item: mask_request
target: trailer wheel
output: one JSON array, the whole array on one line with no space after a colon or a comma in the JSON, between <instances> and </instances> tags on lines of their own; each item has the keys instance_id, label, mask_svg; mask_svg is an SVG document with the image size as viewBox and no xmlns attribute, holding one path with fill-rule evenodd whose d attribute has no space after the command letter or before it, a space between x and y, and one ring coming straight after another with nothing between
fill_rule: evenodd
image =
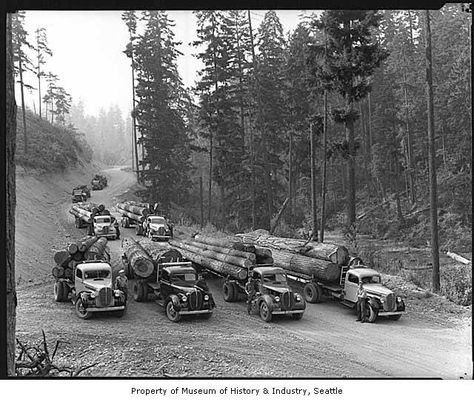
<instances>
[{"instance_id":1,"label":"trailer wheel","mask_svg":"<svg viewBox=\"0 0 474 402\"><path fill-rule=\"evenodd\" d=\"M235 288L232 283L228 282L226 282L223 284L223 288L224 300L228 302L233 302L235 299Z\"/></svg>"},{"instance_id":2,"label":"trailer wheel","mask_svg":"<svg viewBox=\"0 0 474 402\"><path fill-rule=\"evenodd\" d=\"M133 286L133 296L134 300L138 302L142 302L144 299L144 287L140 281L135 281L134 285Z\"/></svg>"},{"instance_id":3,"label":"trailer wheel","mask_svg":"<svg viewBox=\"0 0 474 402\"><path fill-rule=\"evenodd\" d=\"M306 301L310 303L319 303L321 298L321 294L322 292L320 286L316 284L312 283L309 283L305 285L304 290L304 296Z\"/></svg>"},{"instance_id":4,"label":"trailer wheel","mask_svg":"<svg viewBox=\"0 0 474 402\"><path fill-rule=\"evenodd\" d=\"M166 305L166 314L168 319L173 322L177 322L180 321L181 317L180 313L179 312L175 310L172 300L169 300Z\"/></svg>"},{"instance_id":5,"label":"trailer wheel","mask_svg":"<svg viewBox=\"0 0 474 402\"><path fill-rule=\"evenodd\" d=\"M90 318L91 318L92 314L91 312L87 310L83 304L81 297L79 296L76 301L75 306L76 315L80 318L86 320Z\"/></svg>"},{"instance_id":6,"label":"trailer wheel","mask_svg":"<svg viewBox=\"0 0 474 402\"><path fill-rule=\"evenodd\" d=\"M272 319L272 313L267 303L268 302L262 301L260 305L260 317L266 322L270 322Z\"/></svg>"}]
</instances>

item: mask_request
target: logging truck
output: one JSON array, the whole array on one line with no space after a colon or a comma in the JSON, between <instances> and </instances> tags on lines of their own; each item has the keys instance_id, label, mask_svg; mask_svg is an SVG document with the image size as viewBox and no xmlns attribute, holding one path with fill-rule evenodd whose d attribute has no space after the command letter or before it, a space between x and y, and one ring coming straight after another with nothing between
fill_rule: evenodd
<instances>
[{"instance_id":1,"label":"logging truck","mask_svg":"<svg viewBox=\"0 0 474 402\"><path fill-rule=\"evenodd\" d=\"M71 200L72 202L73 203L77 203L81 202L86 201L87 198L82 189L78 188L74 189L73 188Z\"/></svg>"},{"instance_id":2,"label":"logging truck","mask_svg":"<svg viewBox=\"0 0 474 402\"><path fill-rule=\"evenodd\" d=\"M118 316L123 316L126 308L126 299L125 295L121 290L113 288L112 279L112 268L108 263L101 260L93 260L78 263L73 270L73 277L65 277L57 278L54 287L54 297L56 302L63 302L71 300L75 307L75 311L77 316L82 319L89 319L96 312L105 312L112 311Z\"/></svg>"},{"instance_id":3,"label":"logging truck","mask_svg":"<svg viewBox=\"0 0 474 402\"><path fill-rule=\"evenodd\" d=\"M270 264L265 264L256 266L249 270L248 277L258 285L258 289L255 293L251 301L250 312L259 314L262 320L269 322L276 315L288 315L297 320L301 319L305 310L306 304L304 298L298 293L293 291L288 285L286 273L282 268L276 267ZM227 277L223 284L223 288L224 300L228 302L237 301L241 295L248 296L249 291L244 280Z\"/></svg>"},{"instance_id":4,"label":"logging truck","mask_svg":"<svg viewBox=\"0 0 474 402\"><path fill-rule=\"evenodd\" d=\"M342 304L350 308L356 307L358 289L360 282L367 292L368 298L366 311L367 315L366 320L371 323L375 322L378 316L386 316L393 320L398 320L405 311L405 305L403 299L382 284L380 273L375 270L366 267L359 258L353 258L349 265L341 267L339 281L337 282L327 282L320 279L299 273L287 271L288 278L304 284L303 294L306 300L311 303L320 303L322 296L328 296L337 300Z\"/></svg>"},{"instance_id":5,"label":"logging truck","mask_svg":"<svg viewBox=\"0 0 474 402\"><path fill-rule=\"evenodd\" d=\"M91 182L92 190L96 191L97 190L101 190L107 186L107 179L105 176L96 174L92 180Z\"/></svg>"},{"instance_id":6,"label":"logging truck","mask_svg":"<svg viewBox=\"0 0 474 402\"><path fill-rule=\"evenodd\" d=\"M136 279L133 285L133 299L138 302L143 302L148 300L149 295L154 295L156 302L165 309L166 316L170 321L175 322L180 321L181 317L187 315L199 315L204 318L210 318L212 314L215 304L212 295L209 291L205 281L199 278L191 262L172 262L159 264L156 271L156 277L142 278Z\"/></svg>"},{"instance_id":7,"label":"logging truck","mask_svg":"<svg viewBox=\"0 0 474 402\"><path fill-rule=\"evenodd\" d=\"M75 217L75 224L76 228L88 227L88 235L93 235L113 240L117 239L118 235L117 230L115 227L115 218L110 213L102 204L97 206L96 204L90 203L84 203L80 204L74 204L69 212Z\"/></svg>"}]
</instances>

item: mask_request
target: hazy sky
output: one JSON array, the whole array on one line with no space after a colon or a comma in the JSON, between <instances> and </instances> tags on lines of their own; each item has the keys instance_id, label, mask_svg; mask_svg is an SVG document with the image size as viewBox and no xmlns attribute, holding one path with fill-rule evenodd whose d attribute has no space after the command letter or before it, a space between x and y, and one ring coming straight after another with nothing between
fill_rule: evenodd
<instances>
[{"instance_id":1,"label":"hazy sky","mask_svg":"<svg viewBox=\"0 0 474 402\"><path fill-rule=\"evenodd\" d=\"M25 27L30 36L30 41L34 42L34 31L39 27L46 27L49 46L53 53L53 57L48 57L46 69L59 76L59 83L71 94L74 103L83 100L87 114L97 115L100 108L108 109L109 105L116 103L125 114L131 109L131 72L130 61L123 52L129 37L127 27L121 19L121 11L26 11ZM175 23L176 40L183 42L179 50L184 54L178 60L178 69L185 85L189 87L195 84L201 64L192 54L197 50L188 44L196 39L196 19L191 11L169 11L168 15ZM306 12L279 10L278 13L286 34L297 26L300 17ZM250 11L254 30L261 24L265 10ZM32 95L27 93L27 105L33 110L33 100L38 108L37 90ZM36 87L38 81L33 77L29 77L29 82Z\"/></svg>"}]
</instances>

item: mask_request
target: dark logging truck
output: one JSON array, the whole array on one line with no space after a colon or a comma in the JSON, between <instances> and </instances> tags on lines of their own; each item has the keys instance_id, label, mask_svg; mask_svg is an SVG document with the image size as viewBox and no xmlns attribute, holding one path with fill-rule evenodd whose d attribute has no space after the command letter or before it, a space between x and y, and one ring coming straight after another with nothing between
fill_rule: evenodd
<instances>
[{"instance_id":1,"label":"dark logging truck","mask_svg":"<svg viewBox=\"0 0 474 402\"><path fill-rule=\"evenodd\" d=\"M112 280L112 269L110 265L110 256L107 249L107 239L94 236L88 236L75 243L71 243L66 250L62 250L55 253L54 258L56 265L51 272L55 278L54 291L54 299L58 302L65 302L70 301L74 304L76 315L82 319L89 319L95 312L112 312L120 317L124 314L126 307L126 296L121 290L115 289Z\"/></svg>"},{"instance_id":2,"label":"dark logging truck","mask_svg":"<svg viewBox=\"0 0 474 402\"><path fill-rule=\"evenodd\" d=\"M165 217L154 214L154 210L149 205L130 202L117 203L116 209L122 214L121 224L123 228L135 227L136 233L138 235L146 236L155 241L162 240L170 240L173 236L173 227L167 220Z\"/></svg>"},{"instance_id":3,"label":"dark logging truck","mask_svg":"<svg viewBox=\"0 0 474 402\"><path fill-rule=\"evenodd\" d=\"M213 298L204 280L198 275L191 262L182 261L183 257L178 250L168 247L159 248L147 246L143 247L133 240L127 239L124 243L124 253L122 260L128 277L135 279L133 285L133 299L138 302L146 302L151 297L164 309L168 319L173 322L179 322L183 316L192 315L197 315L204 318L211 318L215 304Z\"/></svg>"},{"instance_id":4,"label":"dark logging truck","mask_svg":"<svg viewBox=\"0 0 474 402\"><path fill-rule=\"evenodd\" d=\"M87 202L89 203L83 203L73 204L69 212L75 217L75 226L78 228L88 227L88 235L94 235L102 237L105 237L110 240L116 240L118 235L115 225L115 219L106 208L103 204L98 205L93 203Z\"/></svg>"},{"instance_id":5,"label":"dark logging truck","mask_svg":"<svg viewBox=\"0 0 474 402\"><path fill-rule=\"evenodd\" d=\"M84 202L87 200L87 196L84 194L83 190L79 188L75 188L74 190L73 188L71 195L71 199L72 203L77 203Z\"/></svg>"},{"instance_id":6,"label":"dark logging truck","mask_svg":"<svg viewBox=\"0 0 474 402\"><path fill-rule=\"evenodd\" d=\"M108 183L106 177L102 175L96 174L91 181L91 186L93 191L101 190L106 187Z\"/></svg>"},{"instance_id":7,"label":"dark logging truck","mask_svg":"<svg viewBox=\"0 0 474 402\"><path fill-rule=\"evenodd\" d=\"M192 240L171 240L170 245L179 249L183 256L213 274L224 279L222 290L225 301L230 302L247 299L249 292L246 285L251 277L258 288L253 294L251 302L251 312L259 314L264 321L271 321L274 316L279 315L291 316L295 319L301 319L305 310L306 304L302 296L292 290L288 284L284 270L280 268L273 266L271 254L267 249L258 248L233 241L212 238L207 236L198 235Z\"/></svg>"}]
</instances>

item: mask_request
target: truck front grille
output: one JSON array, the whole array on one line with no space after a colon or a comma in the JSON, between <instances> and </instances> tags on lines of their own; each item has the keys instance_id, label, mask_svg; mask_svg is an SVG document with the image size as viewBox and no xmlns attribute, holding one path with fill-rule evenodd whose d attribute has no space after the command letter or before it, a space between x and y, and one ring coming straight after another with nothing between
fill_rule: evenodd
<instances>
[{"instance_id":1,"label":"truck front grille","mask_svg":"<svg viewBox=\"0 0 474 402\"><path fill-rule=\"evenodd\" d=\"M394 311L396 308L396 298L394 293L391 293L386 296L386 297L384 305L384 310L387 311Z\"/></svg>"},{"instance_id":2,"label":"truck front grille","mask_svg":"<svg viewBox=\"0 0 474 402\"><path fill-rule=\"evenodd\" d=\"M105 307L111 305L113 301L113 290L110 288L105 287L100 289L97 297L96 298L96 303L97 307Z\"/></svg>"},{"instance_id":3,"label":"truck front grille","mask_svg":"<svg viewBox=\"0 0 474 402\"><path fill-rule=\"evenodd\" d=\"M288 291L285 291L281 296L281 302L282 308L284 308L286 310L290 310L293 308L294 304L294 300L293 293Z\"/></svg>"},{"instance_id":4,"label":"truck front grille","mask_svg":"<svg viewBox=\"0 0 474 402\"><path fill-rule=\"evenodd\" d=\"M203 297L201 292L199 291L193 291L189 296L189 308L192 310L200 310L202 307Z\"/></svg>"}]
</instances>

